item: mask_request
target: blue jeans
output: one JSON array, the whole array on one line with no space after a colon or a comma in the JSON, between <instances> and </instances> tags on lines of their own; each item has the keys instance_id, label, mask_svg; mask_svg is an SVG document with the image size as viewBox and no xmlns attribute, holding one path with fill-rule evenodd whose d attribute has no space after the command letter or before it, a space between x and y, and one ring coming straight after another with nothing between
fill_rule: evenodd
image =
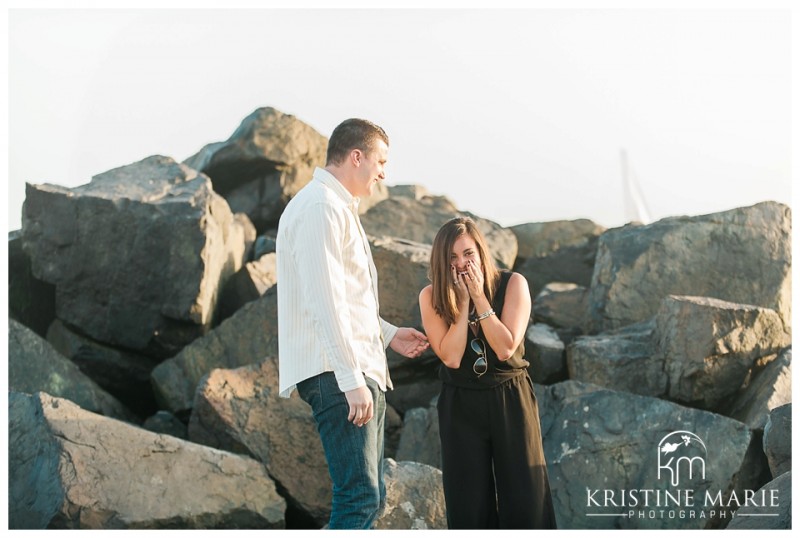
<instances>
[{"instance_id":1,"label":"blue jeans","mask_svg":"<svg viewBox=\"0 0 800 538\"><path fill-rule=\"evenodd\" d=\"M301 398L311 406L321 439L333 485L332 511L329 523L329 529L369 529L381 511L385 501L385 487L383 477L385 394L374 380L365 377L367 385L372 394L374 405L374 416L366 425L359 427L348 421L349 407L344 394L339 388L333 372L326 372L296 384Z\"/></svg>"}]
</instances>

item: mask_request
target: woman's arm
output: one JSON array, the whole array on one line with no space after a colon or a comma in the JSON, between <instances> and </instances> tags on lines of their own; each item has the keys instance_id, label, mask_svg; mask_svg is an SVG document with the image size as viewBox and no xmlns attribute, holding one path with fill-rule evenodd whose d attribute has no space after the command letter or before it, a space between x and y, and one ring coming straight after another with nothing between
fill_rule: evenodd
<instances>
[{"instance_id":1,"label":"woman's arm","mask_svg":"<svg viewBox=\"0 0 800 538\"><path fill-rule=\"evenodd\" d=\"M423 327L431 347L436 354L445 365L450 368L459 368L466 344L468 325L468 313L466 308L462 308L455 324L449 325L434 311L432 300L432 286L428 285L419 293L419 303Z\"/></svg>"},{"instance_id":2,"label":"woman's arm","mask_svg":"<svg viewBox=\"0 0 800 538\"><path fill-rule=\"evenodd\" d=\"M496 316L490 316L480 321L485 336L488 344L495 352L501 361L508 360L523 340L530 320L531 300L527 280L520 273L512 273L508 283L502 313L501 320Z\"/></svg>"}]
</instances>

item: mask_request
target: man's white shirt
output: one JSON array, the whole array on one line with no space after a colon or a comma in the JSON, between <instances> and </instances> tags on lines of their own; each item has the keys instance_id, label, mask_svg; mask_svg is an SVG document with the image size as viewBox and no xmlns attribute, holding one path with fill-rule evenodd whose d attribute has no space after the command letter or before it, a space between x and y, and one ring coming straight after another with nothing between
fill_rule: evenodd
<instances>
[{"instance_id":1,"label":"man's white shirt","mask_svg":"<svg viewBox=\"0 0 800 538\"><path fill-rule=\"evenodd\" d=\"M391 387L385 350L398 328L379 318L378 286L377 273L366 236L358 216L359 198L355 197L328 171L316 167L312 180L289 202L280 219L276 243L278 288L279 376L280 397L289 397L298 382L327 371L334 371L340 390L345 392L365 385L364 375L374 379L384 391Z\"/></svg>"}]
</instances>

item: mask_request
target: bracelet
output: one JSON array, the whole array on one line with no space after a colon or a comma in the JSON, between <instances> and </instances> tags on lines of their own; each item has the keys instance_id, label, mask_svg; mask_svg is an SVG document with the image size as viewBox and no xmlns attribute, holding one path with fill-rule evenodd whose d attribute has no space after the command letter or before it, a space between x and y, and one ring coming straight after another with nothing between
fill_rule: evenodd
<instances>
[{"instance_id":1,"label":"bracelet","mask_svg":"<svg viewBox=\"0 0 800 538\"><path fill-rule=\"evenodd\" d=\"M491 307L489 310L479 315L471 320L470 319L470 324L474 326L478 324L481 321L495 314L494 310Z\"/></svg>"}]
</instances>

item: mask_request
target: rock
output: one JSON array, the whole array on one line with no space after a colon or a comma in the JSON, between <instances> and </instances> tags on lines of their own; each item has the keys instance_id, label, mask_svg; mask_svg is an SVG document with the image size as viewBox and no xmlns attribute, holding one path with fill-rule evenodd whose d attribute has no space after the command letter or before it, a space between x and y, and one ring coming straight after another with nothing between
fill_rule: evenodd
<instances>
[{"instance_id":1,"label":"rock","mask_svg":"<svg viewBox=\"0 0 800 538\"><path fill-rule=\"evenodd\" d=\"M383 319L399 327L414 327L422 331L422 325L418 297L421 289L430 283L427 277L430 257L430 246L401 239L391 238L370 238L370 248L378 275L378 295L380 303L380 314ZM387 348L390 368L407 362L407 359Z\"/></svg>"},{"instance_id":2,"label":"rock","mask_svg":"<svg viewBox=\"0 0 800 538\"><path fill-rule=\"evenodd\" d=\"M438 395L431 402L427 408L415 408L407 411L404 418L402 431L396 457L397 461L412 461L425 464L441 470L441 448L439 434L438 412L436 406Z\"/></svg>"},{"instance_id":3,"label":"rock","mask_svg":"<svg viewBox=\"0 0 800 538\"><path fill-rule=\"evenodd\" d=\"M773 360L769 361L765 367L753 377L752 381L738 394L731 411L726 414L745 423L753 430L763 430L769 414L772 410L785 404L791 403L792 395L791 388L791 359L792 355L791 348L786 348Z\"/></svg>"},{"instance_id":4,"label":"rock","mask_svg":"<svg viewBox=\"0 0 800 538\"><path fill-rule=\"evenodd\" d=\"M428 406L430 401L439 394L441 387L441 382L438 377L438 372L441 362L430 349L414 360L405 359L406 363L397 365L391 368L391 377L394 388L386 393L387 403L393 406L399 413L404 414L410 409Z\"/></svg>"},{"instance_id":5,"label":"rock","mask_svg":"<svg viewBox=\"0 0 800 538\"><path fill-rule=\"evenodd\" d=\"M276 247L277 229L271 229L263 234L258 236L254 244L253 255L253 259L256 260L267 254L276 252Z\"/></svg>"},{"instance_id":6,"label":"rock","mask_svg":"<svg viewBox=\"0 0 800 538\"><path fill-rule=\"evenodd\" d=\"M9 317L28 327L40 336L44 337L48 327L55 317L55 287L51 284L37 279L32 272L30 258L22 249L21 231L13 231L8 233L8 275L9 279L8 296L8 311Z\"/></svg>"},{"instance_id":7,"label":"rock","mask_svg":"<svg viewBox=\"0 0 800 538\"><path fill-rule=\"evenodd\" d=\"M792 500L791 471L787 471L765 485L755 494L754 498L761 499L763 495L768 501L768 507L744 506L738 510L726 529L737 530L754 530L758 529L769 530L788 530L792 528L791 522L792 516L791 504ZM778 506L771 506L773 499Z\"/></svg>"},{"instance_id":8,"label":"rock","mask_svg":"<svg viewBox=\"0 0 800 538\"><path fill-rule=\"evenodd\" d=\"M666 218L646 226L627 226L606 231L599 239L597 259L589 294L588 331L594 333L631 324L654 316L663 298L668 295L706 296L735 303L749 304L776 310L788 326L791 315L791 211L789 207L775 202L764 202L752 206L703 216Z\"/></svg>"},{"instance_id":9,"label":"rock","mask_svg":"<svg viewBox=\"0 0 800 538\"><path fill-rule=\"evenodd\" d=\"M227 198L235 210L246 212L257 225L261 220L259 213L276 222L286 202L304 186L311 178L314 168L324 166L327 147L327 139L292 115L285 114L271 107L264 107L256 110L244 119L227 141L210 144L184 162L188 165L209 175L214 183L215 190ZM257 192L261 189L260 196L247 203L245 192ZM251 213L250 208L262 205L259 212ZM267 212L271 204L275 210L273 215ZM281 198L285 198L284 205L280 204ZM237 203L245 204L238 208Z\"/></svg>"},{"instance_id":10,"label":"rock","mask_svg":"<svg viewBox=\"0 0 800 538\"><path fill-rule=\"evenodd\" d=\"M533 299L532 307L534 320L548 325L555 328L559 333L572 334L576 336L581 333L588 304L587 300L588 294L588 289L573 283L551 282L545 286Z\"/></svg>"},{"instance_id":11,"label":"rock","mask_svg":"<svg viewBox=\"0 0 800 538\"><path fill-rule=\"evenodd\" d=\"M418 201L431 195L427 188L421 185L413 184L407 184L403 185L396 185L388 187L388 195L393 198L402 197L410 198Z\"/></svg>"},{"instance_id":12,"label":"rock","mask_svg":"<svg viewBox=\"0 0 800 538\"><path fill-rule=\"evenodd\" d=\"M595 384L609 389L656 397L663 396L667 389L667 378L663 371L664 359L657 354L654 340L655 324L654 319L612 331L590 336L582 336L575 339L566 349L566 360L570 379Z\"/></svg>"},{"instance_id":13,"label":"rock","mask_svg":"<svg viewBox=\"0 0 800 538\"><path fill-rule=\"evenodd\" d=\"M88 412L68 401L40 393L33 396L9 393L9 528L14 529L82 529L185 528L283 528L285 504L261 465L254 460L157 434Z\"/></svg>"},{"instance_id":14,"label":"rock","mask_svg":"<svg viewBox=\"0 0 800 538\"><path fill-rule=\"evenodd\" d=\"M531 379L538 383L547 384L564 380L567 376L567 370L564 344L554 329L542 323L537 323L530 326L526 332L525 347L525 358L529 363L528 369Z\"/></svg>"},{"instance_id":15,"label":"rock","mask_svg":"<svg viewBox=\"0 0 800 538\"><path fill-rule=\"evenodd\" d=\"M245 239L252 234L231 212L225 200L214 192L207 177L166 157L154 156L92 177L91 183L71 189L50 185L27 185L22 217L23 248L30 256L34 277L56 285L56 315L97 341L160 358L168 357L205 331L212 321L220 288L226 279L242 266L247 256Z\"/></svg>"},{"instance_id":16,"label":"rock","mask_svg":"<svg viewBox=\"0 0 800 538\"><path fill-rule=\"evenodd\" d=\"M517 238L519 247L518 256L521 260L544 257L554 253L563 248L572 247L585 247L607 230L605 227L599 225L588 219L578 219L574 220L563 220L522 224L509 227Z\"/></svg>"},{"instance_id":17,"label":"rock","mask_svg":"<svg viewBox=\"0 0 800 538\"><path fill-rule=\"evenodd\" d=\"M591 382L608 388L668 399L708 410L717 410L734 396L757 365L759 359L775 353L790 343L791 339L777 313L768 309L699 297L667 296L653 319L596 335L577 338L567 349L567 365L572 379ZM732 410L728 404L726 415Z\"/></svg>"},{"instance_id":18,"label":"rock","mask_svg":"<svg viewBox=\"0 0 800 538\"><path fill-rule=\"evenodd\" d=\"M167 411L159 410L153 415L147 418L142 425L143 429L156 433L168 435L184 440L188 439L188 432L187 426L176 417Z\"/></svg>"},{"instance_id":19,"label":"rock","mask_svg":"<svg viewBox=\"0 0 800 538\"><path fill-rule=\"evenodd\" d=\"M402 239L385 237L378 238L370 237L370 247L378 274L378 282L381 318L399 327L413 327L423 331L418 300L420 290L430 283L427 276L431 246ZM425 406L439 390L437 369L440 362L431 349L412 361L387 347L387 360L394 389L387 393L387 402L402 414L411 408Z\"/></svg>"},{"instance_id":20,"label":"rock","mask_svg":"<svg viewBox=\"0 0 800 538\"><path fill-rule=\"evenodd\" d=\"M572 282L585 287L590 286L596 256L598 237L607 229L587 219L569 220L538 223L528 223L510 227L516 237L519 247L515 269L528 279L532 299L550 282Z\"/></svg>"},{"instance_id":21,"label":"rock","mask_svg":"<svg viewBox=\"0 0 800 538\"><path fill-rule=\"evenodd\" d=\"M386 507L374 524L373 529L447 529L447 524L441 471L426 465L414 462L399 462L386 458L384 462L384 477L386 488Z\"/></svg>"},{"instance_id":22,"label":"rock","mask_svg":"<svg viewBox=\"0 0 800 538\"><path fill-rule=\"evenodd\" d=\"M510 269L514 264L517 253L516 238L511 231L491 221L476 216L468 212L459 211L448 198L439 196L424 196L417 198L403 194L397 197L391 197L377 204L360 218L366 233L376 237L389 237L406 239L413 242L431 245L437 232L444 223L457 216L467 216L472 218L485 237L490 250L498 267Z\"/></svg>"},{"instance_id":23,"label":"rock","mask_svg":"<svg viewBox=\"0 0 800 538\"><path fill-rule=\"evenodd\" d=\"M193 342L174 357L159 364L151 373L151 379L157 400L162 408L180 417L187 416L192 407L196 388L202 377L215 368L234 368L256 363L267 357L278 356L277 310L277 288L272 286L262 297L246 304L233 315L203 337Z\"/></svg>"},{"instance_id":24,"label":"rock","mask_svg":"<svg viewBox=\"0 0 800 538\"><path fill-rule=\"evenodd\" d=\"M246 304L232 316L201 338L190 344L174 357L163 362L153 370L151 377L157 400L162 408L181 416L191 409L195 389L202 376L217 367L233 368L257 362L268 356L277 356L277 290L274 286L258 299ZM417 298L421 287L419 281L424 273L419 248L411 243L380 239L375 241L373 253L379 276L379 296L381 300L381 314L386 320L399 326L412 326L421 327L421 323L409 319L413 314L419 319ZM395 390L389 392L387 399L401 414L408 408L426 404L438 390L435 369L440 362L431 353L411 361L389 350L389 363ZM399 397L409 391L415 393L408 399ZM425 390L420 399L415 396L421 388Z\"/></svg>"},{"instance_id":25,"label":"rock","mask_svg":"<svg viewBox=\"0 0 800 538\"><path fill-rule=\"evenodd\" d=\"M320 527L329 519L332 496L332 486L324 453L310 406L303 401L295 391L290 399L281 399L278 394L278 374L277 359L269 358L261 363L234 369L214 369L202 380L196 394L188 432L191 441L228 451L247 455L261 461L290 504L315 520Z\"/></svg>"},{"instance_id":26,"label":"rock","mask_svg":"<svg viewBox=\"0 0 800 538\"><path fill-rule=\"evenodd\" d=\"M788 471L791 471L792 449L792 429L791 402L771 409L764 429L763 446L772 476L776 478Z\"/></svg>"},{"instance_id":27,"label":"rock","mask_svg":"<svg viewBox=\"0 0 800 538\"><path fill-rule=\"evenodd\" d=\"M226 282L221 295L219 309L219 317L221 321L229 317L245 304L262 296L266 291L277 283L276 254L272 252L264 255L254 261L249 262Z\"/></svg>"},{"instance_id":28,"label":"rock","mask_svg":"<svg viewBox=\"0 0 800 538\"><path fill-rule=\"evenodd\" d=\"M24 393L47 392L55 396L68 399L87 410L123 420L135 421L136 417L121 403L81 372L77 366L61 355L43 338L13 319L9 319L8 348L8 387L10 391Z\"/></svg>"},{"instance_id":29,"label":"rock","mask_svg":"<svg viewBox=\"0 0 800 538\"><path fill-rule=\"evenodd\" d=\"M292 115L285 114L271 107L264 107L256 110L244 119L240 125L226 141L207 145L194 155L184 161L187 165L208 175L211 179L215 190L227 200L233 211L247 214L259 232L276 225L283 210L290 199L311 180L315 167L325 167L327 139L312 128Z\"/></svg>"},{"instance_id":30,"label":"rock","mask_svg":"<svg viewBox=\"0 0 800 538\"><path fill-rule=\"evenodd\" d=\"M382 182L380 182L373 186L370 196L361 198L359 203L358 210L359 215L363 215L370 209L382 201L387 199L389 196L389 188Z\"/></svg>"},{"instance_id":31,"label":"rock","mask_svg":"<svg viewBox=\"0 0 800 538\"><path fill-rule=\"evenodd\" d=\"M770 309L741 304L736 304L705 297L669 296L663 300L656 319L656 344L665 361L664 368L668 378L668 394L671 399L707 409L714 409L735 394L744 382L759 357L775 354L791 343L791 334L785 331L785 327L778 313Z\"/></svg>"},{"instance_id":32,"label":"rock","mask_svg":"<svg viewBox=\"0 0 800 538\"><path fill-rule=\"evenodd\" d=\"M385 417L385 429L384 452L384 457L389 458L396 459L396 455L402 433L403 425L403 419L394 407L387 402Z\"/></svg>"},{"instance_id":33,"label":"rock","mask_svg":"<svg viewBox=\"0 0 800 538\"><path fill-rule=\"evenodd\" d=\"M81 335L67 327L61 320L54 320L47 333L47 340L60 354L69 359L86 375L106 391L114 395L129 409L142 418L157 412L157 408L150 381L151 372L159 362L151 358L108 346Z\"/></svg>"},{"instance_id":34,"label":"rock","mask_svg":"<svg viewBox=\"0 0 800 538\"><path fill-rule=\"evenodd\" d=\"M443 196L410 196L405 192L401 192L400 196L388 198L375 206L361 216L361 222L367 234L376 237L391 237L400 238L419 243L431 245L438 230L446 221L458 215L458 210L450 199Z\"/></svg>"},{"instance_id":35,"label":"rock","mask_svg":"<svg viewBox=\"0 0 800 538\"><path fill-rule=\"evenodd\" d=\"M548 471L559 529L661 528L678 529L717 527L728 521L715 516L724 509L716 500L718 493L728 503L730 489L737 492L738 499L744 499L744 491L756 485L742 481L740 476L753 467L750 430L742 423L710 412L691 409L659 399L608 390L567 380L537 392ZM665 490L677 499L669 508L686 508L689 504L677 490L692 490L696 512L705 509L705 516L669 517L669 510L658 516L658 510L664 508ZM675 469L675 456L697 458L689 463L695 469L691 477L686 467ZM655 490L661 491L662 506L656 506ZM707 491L711 497L711 506L702 505ZM653 492L646 505L643 489ZM727 519L738 506L728 507ZM632 506L631 490L639 503ZM655 517L646 515L655 509ZM600 518L589 514L604 514Z\"/></svg>"}]
</instances>

